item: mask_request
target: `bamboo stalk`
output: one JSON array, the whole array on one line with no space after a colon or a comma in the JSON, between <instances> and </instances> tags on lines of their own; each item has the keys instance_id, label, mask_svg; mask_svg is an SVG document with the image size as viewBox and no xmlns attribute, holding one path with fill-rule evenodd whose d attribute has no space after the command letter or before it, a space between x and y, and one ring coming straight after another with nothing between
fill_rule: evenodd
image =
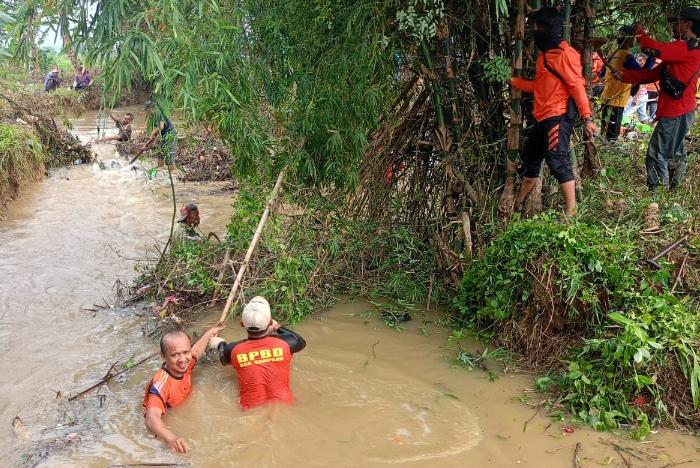
<instances>
[{"instance_id":1,"label":"bamboo stalk","mask_svg":"<svg viewBox=\"0 0 700 468\"><path fill-rule=\"evenodd\" d=\"M243 261L239 269L223 310L220 318L219 323L223 324L227 318L230 311L237 297L237 292L247 269L251 258L254 252L263 230L271 209L276 199L279 192L286 173L287 167L285 166L279 174L276 182L259 222Z\"/></svg>"},{"instance_id":2,"label":"bamboo stalk","mask_svg":"<svg viewBox=\"0 0 700 468\"><path fill-rule=\"evenodd\" d=\"M466 211L462 211L462 221L464 237L464 249L466 253L471 258L473 253L473 248L471 232L470 219L469 215Z\"/></svg>"},{"instance_id":3,"label":"bamboo stalk","mask_svg":"<svg viewBox=\"0 0 700 468\"><path fill-rule=\"evenodd\" d=\"M511 85L510 124L507 135L506 177L504 189L499 204L499 210L507 219L512 211L515 197L515 176L517 172L517 164L520 148L520 136L522 124L521 97L521 91ZM515 44L512 64L514 76L518 77L522 76L522 64L523 40L525 33L525 18L526 0L517 0L517 14L514 27Z\"/></svg>"}]
</instances>

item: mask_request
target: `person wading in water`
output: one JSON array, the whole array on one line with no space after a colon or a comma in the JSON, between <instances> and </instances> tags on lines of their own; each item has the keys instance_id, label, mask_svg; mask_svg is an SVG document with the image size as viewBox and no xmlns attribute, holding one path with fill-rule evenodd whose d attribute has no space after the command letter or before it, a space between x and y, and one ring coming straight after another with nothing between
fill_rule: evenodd
<instances>
[{"instance_id":1,"label":"person wading in water","mask_svg":"<svg viewBox=\"0 0 700 468\"><path fill-rule=\"evenodd\" d=\"M241 326L247 330L247 339L227 344L222 338L214 337L210 340L209 347L218 350L222 365L232 365L236 371L239 383L239 404L244 411L271 402L291 403L294 399L290 386L290 376L292 355L304 349L306 342L301 336L281 326L272 318L269 303L264 297L256 296L246 305L241 315Z\"/></svg>"},{"instance_id":2,"label":"person wading in water","mask_svg":"<svg viewBox=\"0 0 700 468\"><path fill-rule=\"evenodd\" d=\"M534 93L534 106L533 115L536 121L529 133L522 155L524 173L522 186L516 200L515 209L521 212L524 200L540 176L540 171L543 160L547 162L552 174L559 182L565 201L565 213L569 216L576 214L575 179L569 160L569 145L575 117L575 106L585 123L585 132L589 139L599 132L592 120L592 113L586 92L580 59L580 54L562 39L563 29L563 18L554 8L545 7L533 12L531 17L535 24L534 41L540 52L536 62L535 81L516 77L510 78L513 86L525 92Z\"/></svg>"},{"instance_id":3,"label":"person wading in water","mask_svg":"<svg viewBox=\"0 0 700 468\"><path fill-rule=\"evenodd\" d=\"M134 115L130 112L126 113L123 119L119 120L114 115L109 109L106 112L114 122L119 130L119 134L108 137L105 137L101 139L95 140L95 143L102 142L113 141L126 142L130 140L132 135L132 123L134 119Z\"/></svg>"},{"instance_id":4,"label":"person wading in water","mask_svg":"<svg viewBox=\"0 0 700 468\"><path fill-rule=\"evenodd\" d=\"M190 448L188 443L168 429L162 419L169 408L177 406L184 402L191 392L192 386L191 377L192 371L200 357L204 354L208 341L224 328L222 326L215 326L206 331L198 341L193 345L188 334L181 330L171 331L162 336L160 342L160 350L164 361L161 368L155 374L146 387L143 403L145 422L147 429L161 439L174 451L178 453L186 453Z\"/></svg>"},{"instance_id":5,"label":"person wading in water","mask_svg":"<svg viewBox=\"0 0 700 468\"><path fill-rule=\"evenodd\" d=\"M145 145L140 149L139 154L147 150L155 141L160 136L160 147L157 156L157 166L162 168L165 162L171 170L175 169L174 163L177 150L177 135L174 127L171 121L161 111L157 111L152 114L153 130L149 139ZM148 100L145 104L145 110L153 110L153 103Z\"/></svg>"}]
</instances>

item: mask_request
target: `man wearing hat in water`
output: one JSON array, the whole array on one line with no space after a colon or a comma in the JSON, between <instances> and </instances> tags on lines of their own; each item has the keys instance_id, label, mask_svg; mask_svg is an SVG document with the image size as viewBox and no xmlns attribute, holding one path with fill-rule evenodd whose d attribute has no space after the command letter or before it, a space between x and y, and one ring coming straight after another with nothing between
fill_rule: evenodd
<instances>
[{"instance_id":1,"label":"man wearing hat in water","mask_svg":"<svg viewBox=\"0 0 700 468\"><path fill-rule=\"evenodd\" d=\"M193 346L188 334L181 330L170 331L162 336L160 342L160 350L164 361L161 368L155 374L146 387L143 403L145 422L147 429L161 439L174 451L178 453L186 453L190 448L187 442L167 428L162 419L169 408L177 406L184 402L191 392L192 385L191 378L192 371L200 357L204 354L208 341L224 328L218 325L208 329Z\"/></svg>"},{"instance_id":2,"label":"man wearing hat in water","mask_svg":"<svg viewBox=\"0 0 700 468\"><path fill-rule=\"evenodd\" d=\"M181 206L180 211L180 216L178 219L178 226L174 235L173 243L175 244L185 242L202 242L202 237L196 230L196 228L200 222L198 207L195 203L188 203Z\"/></svg>"},{"instance_id":3,"label":"man wearing hat in water","mask_svg":"<svg viewBox=\"0 0 700 468\"><path fill-rule=\"evenodd\" d=\"M247 330L247 339L227 344L222 338L212 337L209 343L210 349L217 349L222 365L232 365L236 371L239 383L239 403L244 411L270 402L282 402L291 403L294 399L290 386L291 356L305 348L305 340L299 335L281 326L272 318L269 304L265 298L257 295L246 305L241 316L241 325Z\"/></svg>"}]
</instances>

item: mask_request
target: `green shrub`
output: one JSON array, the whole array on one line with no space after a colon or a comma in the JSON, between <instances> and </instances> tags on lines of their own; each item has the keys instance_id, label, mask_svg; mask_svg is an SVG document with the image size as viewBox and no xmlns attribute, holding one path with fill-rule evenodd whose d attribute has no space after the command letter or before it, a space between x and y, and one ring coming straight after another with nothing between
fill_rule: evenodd
<instances>
[{"instance_id":1,"label":"green shrub","mask_svg":"<svg viewBox=\"0 0 700 468\"><path fill-rule=\"evenodd\" d=\"M506 324L515 322L530 327L559 315L560 329L550 329L544 340L565 337L569 346L561 348L560 355L549 357L548 375L537 381L542 391L553 390L558 396L557 401L568 406L575 417L599 430L616 428L622 423L634 425L633 435L642 439L649 431L649 427L669 415L668 407L679 403L664 400L669 358L677 360L689 389L692 401L683 403L697 410L700 393L700 360L697 349L700 344L700 326L697 322L696 305L688 298L680 300L669 293L671 273L665 268L653 274L638 266L642 253L633 241L634 232L621 230L609 232L602 227L578 223L567 225L558 222L549 214L524 221L513 222L507 229L466 272L454 305L465 325L480 330L490 330L490 337L497 339ZM555 313L549 315L537 301L535 290L547 285ZM514 349L518 347L509 334L501 343ZM534 321L523 322L524 316L535 307ZM537 356L525 356L536 363ZM552 283L543 285L545 277Z\"/></svg>"}]
</instances>

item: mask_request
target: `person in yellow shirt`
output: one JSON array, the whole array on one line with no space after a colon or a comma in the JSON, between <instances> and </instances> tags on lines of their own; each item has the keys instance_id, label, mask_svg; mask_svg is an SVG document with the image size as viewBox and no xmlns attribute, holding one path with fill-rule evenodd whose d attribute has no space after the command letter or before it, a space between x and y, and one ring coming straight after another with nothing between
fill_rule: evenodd
<instances>
[{"instance_id":1,"label":"person in yellow shirt","mask_svg":"<svg viewBox=\"0 0 700 468\"><path fill-rule=\"evenodd\" d=\"M613 140L617 139L620 133L623 113L629 99L632 86L631 84L624 83L614 77L614 73L609 69L605 73L604 87L601 97L603 105L601 113L601 128L605 136L609 140ZM614 53L609 62L610 67L616 72L622 71L630 49L634 43L634 37L631 33L631 28L627 27L622 27L619 32L619 36L617 40L618 48Z\"/></svg>"}]
</instances>

